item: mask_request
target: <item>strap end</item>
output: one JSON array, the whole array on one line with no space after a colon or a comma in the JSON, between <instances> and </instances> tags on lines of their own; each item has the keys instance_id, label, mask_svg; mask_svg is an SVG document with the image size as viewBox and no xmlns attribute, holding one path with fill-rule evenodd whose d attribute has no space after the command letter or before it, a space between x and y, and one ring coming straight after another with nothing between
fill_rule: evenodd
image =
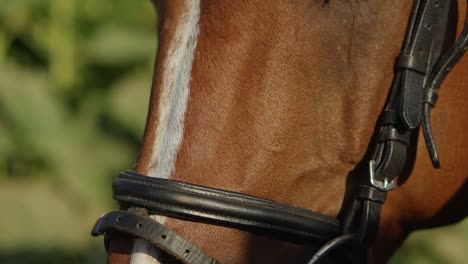
<instances>
[{"instance_id":1,"label":"strap end","mask_svg":"<svg viewBox=\"0 0 468 264\"><path fill-rule=\"evenodd\" d=\"M91 235L94 237L97 237L105 234L105 233L101 231L102 224L105 218L106 214L103 214L96 222L91 231Z\"/></svg>"}]
</instances>

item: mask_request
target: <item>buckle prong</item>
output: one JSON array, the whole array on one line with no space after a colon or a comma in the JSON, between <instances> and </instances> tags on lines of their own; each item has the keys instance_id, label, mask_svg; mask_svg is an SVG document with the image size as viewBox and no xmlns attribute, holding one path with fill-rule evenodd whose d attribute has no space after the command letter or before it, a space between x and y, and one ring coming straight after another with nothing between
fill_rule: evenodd
<instances>
[{"instance_id":1,"label":"buckle prong","mask_svg":"<svg viewBox=\"0 0 468 264\"><path fill-rule=\"evenodd\" d=\"M387 191L385 192L392 190L396 188L396 179L391 180L393 181L388 181L388 179L386 178L382 179L384 180L379 180L375 178L375 160L370 160L369 163L369 177L371 185L376 188L382 191Z\"/></svg>"}]
</instances>

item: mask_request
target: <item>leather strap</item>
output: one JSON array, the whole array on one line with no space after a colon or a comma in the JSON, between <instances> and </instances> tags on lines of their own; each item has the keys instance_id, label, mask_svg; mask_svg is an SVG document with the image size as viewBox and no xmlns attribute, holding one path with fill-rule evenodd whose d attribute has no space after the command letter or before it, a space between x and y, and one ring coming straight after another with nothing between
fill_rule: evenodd
<instances>
[{"instance_id":1,"label":"leather strap","mask_svg":"<svg viewBox=\"0 0 468 264\"><path fill-rule=\"evenodd\" d=\"M467 0L465 16L464 27L459 37L451 48L439 59L426 83L425 90L423 110L423 118L422 129L426 144L432 163L435 168L440 168L440 164L439 157L432 132L430 118L431 114L431 110L434 106L437 100L439 91L442 83L450 71L461 58L468 49L468 0Z\"/></svg>"},{"instance_id":2,"label":"leather strap","mask_svg":"<svg viewBox=\"0 0 468 264\"><path fill-rule=\"evenodd\" d=\"M112 211L102 216L96 223L92 230L91 235L96 236L103 235L108 236L125 234L126 235L143 239L162 249L166 253L174 257L184 264L220 264L217 260L206 255L196 246L170 229L148 217L143 216L125 211Z\"/></svg>"},{"instance_id":3,"label":"leather strap","mask_svg":"<svg viewBox=\"0 0 468 264\"><path fill-rule=\"evenodd\" d=\"M122 206L133 207L141 207L149 209L152 213L165 215L181 219L231 227L251 232L297 242L308 243L320 241L328 241L342 232L338 219L326 216L319 213L257 197L235 192L226 191L177 181L145 176L132 171L124 171L113 181L113 196Z\"/></svg>"},{"instance_id":4,"label":"leather strap","mask_svg":"<svg viewBox=\"0 0 468 264\"><path fill-rule=\"evenodd\" d=\"M422 117L422 106L423 98L428 96L424 94L424 86L428 73L431 72L442 51L442 46L446 38L445 34L448 18L448 14L450 1L428 0L415 0L412 11L408 28L400 55L395 65L395 74L387 101L376 130L375 137L376 144L374 146L369 163L369 172L362 174L362 184L345 219L344 232L358 234L357 240L364 246L370 246L376 237L380 220L381 209L386 197L386 193L396 187L395 181L406 165L411 136L419 125Z\"/></svg>"},{"instance_id":5,"label":"leather strap","mask_svg":"<svg viewBox=\"0 0 468 264\"><path fill-rule=\"evenodd\" d=\"M414 129L419 125L421 120L423 91L427 71L432 68L435 62L439 57L442 50L442 46L445 39L445 31L447 23L449 7L449 1L431 0L416 0L414 4L415 6L413 25L408 29L405 42L400 56L396 64L396 74L397 78L401 78L401 85L400 90L401 94L400 111L400 116L407 129Z\"/></svg>"}]
</instances>

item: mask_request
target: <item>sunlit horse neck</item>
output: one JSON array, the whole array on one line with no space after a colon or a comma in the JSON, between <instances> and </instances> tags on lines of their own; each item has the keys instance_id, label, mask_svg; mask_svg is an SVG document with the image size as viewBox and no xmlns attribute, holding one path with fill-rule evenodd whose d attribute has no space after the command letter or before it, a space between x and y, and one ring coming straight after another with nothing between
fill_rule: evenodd
<instances>
[{"instance_id":1,"label":"sunlit horse neck","mask_svg":"<svg viewBox=\"0 0 468 264\"><path fill-rule=\"evenodd\" d=\"M346 194L359 177L353 171L365 154L392 80L394 60L399 52L409 16L411 1L276 1L219 1L174 0L157 3L160 19L159 46L149 113L145 134L135 171L150 176L167 178L254 195L336 216L347 200ZM423 147L414 152L411 177L391 194L383 213L375 257L380 262L387 260L409 232L416 228L447 223L437 218L429 220L440 213L453 215L448 222L464 217L453 213L466 205L446 203L456 192L466 188L466 170L462 164L468 159L468 140L460 133L467 125L468 108L460 98L467 98L467 93L461 93L461 77L467 74L466 59L457 66L443 89L443 101L432 117L445 127L436 129L436 135L444 134L441 151L447 170L433 171ZM162 217L157 217L158 221L175 230L223 263L304 263L312 252L306 248L253 235L236 230ZM157 263L158 254L146 242L138 241L133 244L131 263ZM111 261L125 261L115 246Z\"/></svg>"}]
</instances>

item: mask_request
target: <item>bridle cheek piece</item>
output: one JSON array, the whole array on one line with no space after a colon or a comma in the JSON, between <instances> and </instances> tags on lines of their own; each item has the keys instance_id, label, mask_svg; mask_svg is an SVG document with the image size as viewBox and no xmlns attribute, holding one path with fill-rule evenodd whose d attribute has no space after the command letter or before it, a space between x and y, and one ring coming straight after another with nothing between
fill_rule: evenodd
<instances>
[{"instance_id":1,"label":"bridle cheek piece","mask_svg":"<svg viewBox=\"0 0 468 264\"><path fill-rule=\"evenodd\" d=\"M467 49L468 44L468 19L465 18L463 31L451 47L442 54L446 40L450 5L449 0L415 0L400 56L396 60L394 77L384 109L379 118L374 136L375 140L370 146L371 155L366 162L368 169L363 171L359 187L346 213L339 219L326 216L316 212L245 194L201 186L173 180L144 176L132 171L122 172L113 182L113 197L126 211L114 211L104 215L98 220L92 231L93 236L103 235L107 237L123 235L143 239L159 248L182 263L191 264L220 263L203 253L198 247L163 225L149 218L148 214L158 214L180 219L234 228L278 239L304 244L320 243L324 244L313 256L309 263L317 263L328 253L345 244L361 254L359 262L365 263L367 252L375 239L378 230L382 205L386 199L387 192L395 188L396 177L401 173L406 164L412 134L417 133L421 122L426 145L434 167L439 168L440 164L431 130L430 119L431 108L435 105L442 82Z\"/></svg>"}]
</instances>

